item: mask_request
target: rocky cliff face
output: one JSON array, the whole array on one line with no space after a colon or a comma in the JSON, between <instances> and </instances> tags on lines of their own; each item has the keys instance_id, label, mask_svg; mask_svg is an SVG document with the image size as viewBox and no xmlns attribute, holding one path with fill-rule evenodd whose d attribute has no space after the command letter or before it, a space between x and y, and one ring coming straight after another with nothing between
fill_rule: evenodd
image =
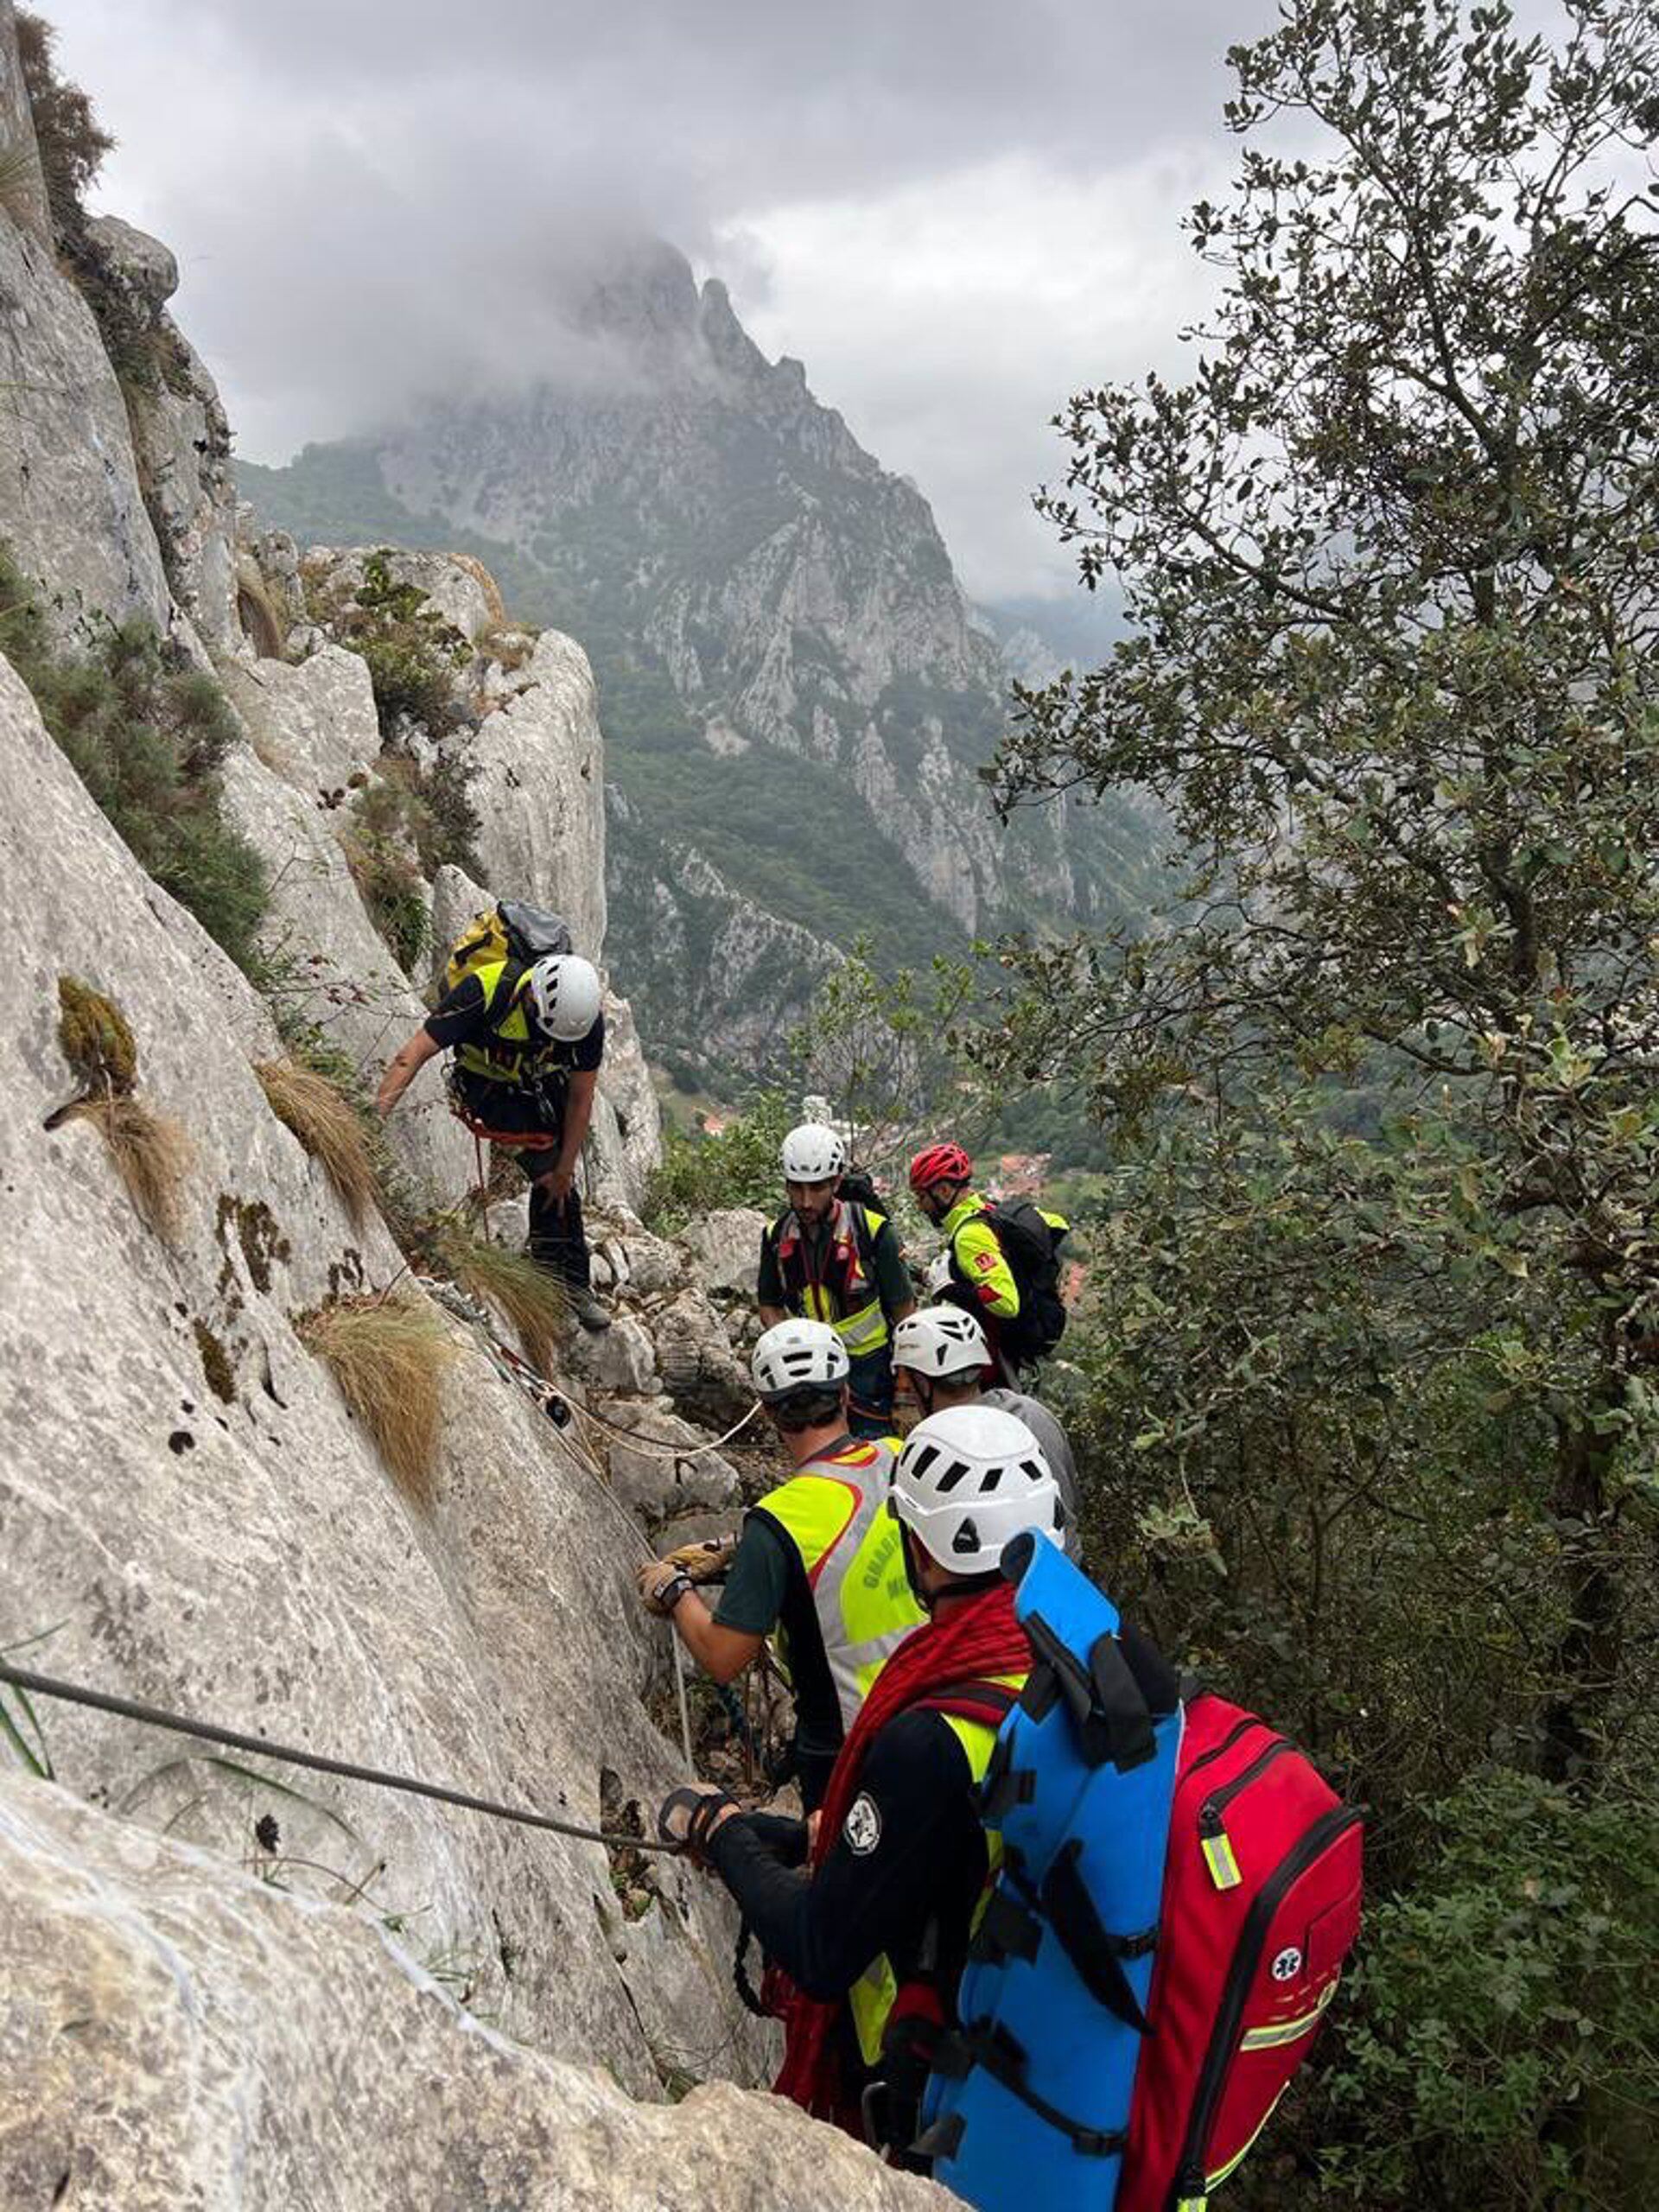
<instances>
[{"instance_id":1,"label":"rocky cliff face","mask_svg":"<svg viewBox=\"0 0 1659 2212\"><path fill-rule=\"evenodd\" d=\"M712 868L734 901L790 925L801 961L785 974L780 938L767 961L733 969L734 997L716 990L700 1041L672 1040L744 1065L753 1033L779 1034L827 952L867 935L887 963L916 964L1007 924L1087 919L1135 904L1146 861L1144 827L1115 814L1048 813L1001 830L977 777L1002 728L1007 677L998 648L965 602L925 498L861 448L839 414L812 396L799 361L767 362L741 327L722 284L697 285L683 256L658 243L569 298L569 355L512 395L458 400L353 448L310 448L288 471L244 470L250 497L287 527L316 530L359 513L408 543L458 531L508 570L516 607L580 633L598 666L611 778L627 804L613 817L611 884L620 923L618 953L643 969L652 1027L675 1033L689 999L709 1000L709 975L651 938L647 878L682 899L677 878Z\"/></svg>"},{"instance_id":2,"label":"rocky cliff face","mask_svg":"<svg viewBox=\"0 0 1659 2212\"><path fill-rule=\"evenodd\" d=\"M696 1425L745 1403L738 1317L721 1314L691 1255L645 1235L626 1204L653 1149L649 1090L622 1005L594 1231L617 1325L594 1343L569 1334L543 1356L571 1421L561 1430L515 1382L506 1325L412 1269L372 1208L359 1220L271 1108L255 1069L283 1052L273 1012L301 1011L365 1064L418 1018L417 977L375 928L335 830L346 793L392 779L364 662L312 620L293 547L240 540L213 437L143 443L95 321L35 236L26 194L0 212L6 343L27 387L51 379L55 411L39 439L0 456L0 526L67 636L141 613L196 667L215 666L240 722L224 772L225 803L276 877L264 996L139 865L48 735L25 684L0 660L0 907L14 955L0 975L0 1645L54 1674L284 1743L626 1828L683 1769L653 1716L673 1709L663 1630L641 1618L629 1573L665 1516L734 1509L741 1475ZM671 2111L658 2101L702 2075L763 2079L773 2052L730 1993L731 1916L714 1888L677 1866L479 1817L41 1700L30 1777L0 1731L1 2194L30 2202L376 2206L395 2198L595 2209L672 2196L688 2207L884 2208L943 2201L771 2102L720 2089ZM486 767L535 819L503 823L491 862L520 869L524 893L577 910L597 949L603 902L570 871L602 855L598 744L586 665L568 639L503 639L492 586L466 560L421 569L418 588L458 631L454 715L397 757L489 739ZM307 1334L317 1310L407 1302L448 1351L429 1480L401 1484ZM406 1122L404 1165L439 1202L461 1189L472 1166L436 1105ZM172 1205L141 1204L113 1136L117 1098L143 1109ZM93 992L121 1047L123 1090L91 1079L70 1009ZM161 313L165 251L124 230L115 242L138 294ZM417 894L439 917L467 907L478 889L452 866ZM0 90L18 124L11 9L0 0ZM212 422L211 385L194 366L175 423Z\"/></svg>"}]
</instances>

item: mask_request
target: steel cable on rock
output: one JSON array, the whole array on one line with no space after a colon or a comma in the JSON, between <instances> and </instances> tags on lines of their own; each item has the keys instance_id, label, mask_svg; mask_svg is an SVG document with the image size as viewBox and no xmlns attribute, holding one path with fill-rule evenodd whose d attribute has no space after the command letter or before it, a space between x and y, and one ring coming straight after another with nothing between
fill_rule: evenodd
<instances>
[{"instance_id":1,"label":"steel cable on rock","mask_svg":"<svg viewBox=\"0 0 1659 2212\"><path fill-rule=\"evenodd\" d=\"M29 1694L79 1705L257 1757L453 1805L494 1818L604 1846L677 1856L682 1847L622 1833L602 1830L521 1807L512 1807L446 1786L284 1745L126 1698L18 1668L0 1660L0 1682Z\"/></svg>"}]
</instances>

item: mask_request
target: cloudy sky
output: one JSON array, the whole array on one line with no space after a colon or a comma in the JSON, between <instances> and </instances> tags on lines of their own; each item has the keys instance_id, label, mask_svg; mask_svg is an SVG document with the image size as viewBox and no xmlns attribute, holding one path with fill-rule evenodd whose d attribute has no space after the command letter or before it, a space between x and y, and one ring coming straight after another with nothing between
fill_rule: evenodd
<instances>
[{"instance_id":1,"label":"cloudy sky","mask_svg":"<svg viewBox=\"0 0 1659 2212\"><path fill-rule=\"evenodd\" d=\"M739 313L765 351L803 358L812 385L887 466L912 475L931 499L965 583L982 598L1065 590L1070 561L1028 509L1030 490L1060 467L1049 417L1071 389L1175 361L1177 330L1204 302L1205 275L1176 230L1182 209L1230 174L1235 149L1220 125L1226 44L1270 22L1271 0L844 0L836 11L772 0L611 0L606 6L538 0L39 0L60 30L60 65L87 89L119 143L93 199L167 238L182 264L179 316L220 381L245 455L281 461L301 443L385 421L414 396L457 379L530 374L550 342L549 276L577 243L649 228L729 283Z\"/></svg>"}]
</instances>

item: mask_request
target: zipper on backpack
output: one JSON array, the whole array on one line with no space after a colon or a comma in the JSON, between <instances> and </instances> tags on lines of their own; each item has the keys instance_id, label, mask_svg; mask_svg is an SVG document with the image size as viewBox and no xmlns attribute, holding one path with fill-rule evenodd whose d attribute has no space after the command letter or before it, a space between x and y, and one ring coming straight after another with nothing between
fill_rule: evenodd
<instances>
[{"instance_id":1,"label":"zipper on backpack","mask_svg":"<svg viewBox=\"0 0 1659 2212\"><path fill-rule=\"evenodd\" d=\"M1242 1789L1259 1777L1274 1758L1293 1747L1286 1738L1275 1738L1231 1780L1205 1800L1198 1811L1198 1828L1200 1848L1214 1886L1221 1891L1240 1885L1243 1878L1223 1817L1224 1808Z\"/></svg>"},{"instance_id":2,"label":"zipper on backpack","mask_svg":"<svg viewBox=\"0 0 1659 2212\"><path fill-rule=\"evenodd\" d=\"M1225 1754L1253 1727L1265 1727L1265 1724L1254 1716L1247 1715L1236 1723L1221 1742L1191 1762L1179 1778L1183 1785L1195 1773Z\"/></svg>"},{"instance_id":3,"label":"zipper on backpack","mask_svg":"<svg viewBox=\"0 0 1659 2212\"><path fill-rule=\"evenodd\" d=\"M1196 2088L1178 2171L1175 2196L1177 2202L1201 2202L1208 2190L1202 2157L1228 2068L1239 2041L1243 2010L1254 1982L1266 1934L1287 1889L1338 1835L1362 1821L1359 1808L1338 1806L1324 1815L1285 1859L1250 1905L1230 1972Z\"/></svg>"}]
</instances>

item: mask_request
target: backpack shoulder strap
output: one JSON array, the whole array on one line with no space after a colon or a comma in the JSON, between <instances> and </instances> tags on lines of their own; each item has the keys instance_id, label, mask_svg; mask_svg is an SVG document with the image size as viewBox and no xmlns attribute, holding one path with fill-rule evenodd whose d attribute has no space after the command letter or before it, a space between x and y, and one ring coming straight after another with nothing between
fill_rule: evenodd
<instances>
[{"instance_id":1,"label":"backpack shoulder strap","mask_svg":"<svg viewBox=\"0 0 1659 2212\"><path fill-rule=\"evenodd\" d=\"M946 1715L979 1723L995 1731L1018 1703L1020 1693L1007 1685L989 1681L967 1680L937 1688L916 1700L916 1708L936 1711Z\"/></svg>"}]
</instances>

